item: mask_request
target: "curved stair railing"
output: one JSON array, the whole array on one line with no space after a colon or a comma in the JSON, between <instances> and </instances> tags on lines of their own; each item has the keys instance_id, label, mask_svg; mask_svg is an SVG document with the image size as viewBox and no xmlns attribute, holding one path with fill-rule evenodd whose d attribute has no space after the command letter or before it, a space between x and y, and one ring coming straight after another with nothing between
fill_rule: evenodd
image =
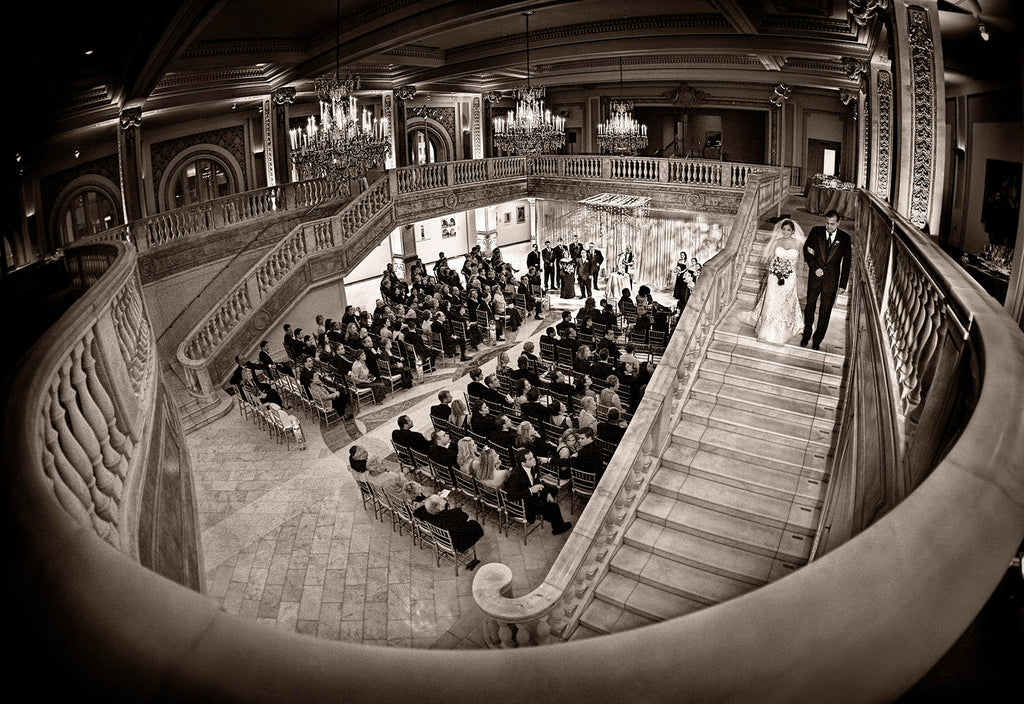
<instances>
[{"instance_id":1,"label":"curved stair railing","mask_svg":"<svg viewBox=\"0 0 1024 704\"><path fill-rule=\"evenodd\" d=\"M510 193L494 188L511 184L519 191L514 197L527 196L530 177L550 175L567 182L578 179L584 182L622 184L648 180L660 181L667 190L679 187L740 191L739 187L720 184L743 182L760 170L776 173L778 169L708 161L707 168L690 168L698 162L685 162L686 169L670 160L630 157L544 157L506 157L430 164L392 169L332 217L298 224L243 277L184 338L176 353L185 384L195 396L210 397L231 371L234 357L264 334L267 327L303 289L329 276L344 276L397 225L441 213L507 199Z\"/></svg>"},{"instance_id":2,"label":"curved stair railing","mask_svg":"<svg viewBox=\"0 0 1024 704\"><path fill-rule=\"evenodd\" d=\"M3 401L4 520L8 544L5 580L14 608L8 631L19 645L8 661L15 670L46 664L47 674L33 683L38 695L120 700L338 701L389 702L413 698L422 701L519 700L564 702L570 699L661 701L701 700L874 701L895 699L941 657L987 600L1024 533L1024 336L1003 310L919 232L881 211L880 222L894 228L952 306L972 319L960 374L978 373L977 396L957 437L918 488L870 527L800 570L749 594L687 616L631 631L548 647L473 652L388 649L334 642L281 632L228 614L215 601L140 566L123 537L131 517L132 469L143 461L164 466L176 461L173 443L148 448L135 440L159 402L152 352L143 352L147 320L129 250L123 243L98 244L87 267L96 281L23 360ZM667 429L700 354L699 348L740 277L739 242L697 289L672 343L672 357L658 368L665 386L652 391L640 412L657 430L645 448L637 422L619 452L634 458L612 491L603 486L591 508L607 504L610 519L624 511L656 441ZM556 597L540 595L508 601L508 622ZM601 522L588 537L595 550L610 549ZM491 580L480 579L473 587L480 600L496 598ZM546 581L556 582L566 562L560 557ZM760 208L747 198L745 221Z\"/></svg>"}]
</instances>

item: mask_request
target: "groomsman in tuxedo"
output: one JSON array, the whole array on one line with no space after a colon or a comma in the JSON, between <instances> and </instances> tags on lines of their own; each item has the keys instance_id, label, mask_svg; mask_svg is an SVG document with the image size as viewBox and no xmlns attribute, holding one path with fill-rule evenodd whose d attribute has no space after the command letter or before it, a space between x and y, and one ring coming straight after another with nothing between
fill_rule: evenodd
<instances>
[{"instance_id":1,"label":"groomsman in tuxedo","mask_svg":"<svg viewBox=\"0 0 1024 704\"><path fill-rule=\"evenodd\" d=\"M556 269L558 260L555 255L556 250L551 246L550 240L547 240L541 254L543 262L544 288L549 289L556 288Z\"/></svg>"},{"instance_id":2,"label":"groomsman in tuxedo","mask_svg":"<svg viewBox=\"0 0 1024 704\"><path fill-rule=\"evenodd\" d=\"M595 242L590 242L588 245L588 251L591 263L591 274L593 282L593 289L598 290L598 281L600 269L604 261L603 255L595 246Z\"/></svg>"},{"instance_id":3,"label":"groomsman in tuxedo","mask_svg":"<svg viewBox=\"0 0 1024 704\"><path fill-rule=\"evenodd\" d=\"M533 267L538 270L540 269L540 254L537 245L533 243L532 249L527 256L527 269Z\"/></svg>"},{"instance_id":4,"label":"groomsman in tuxedo","mask_svg":"<svg viewBox=\"0 0 1024 704\"><path fill-rule=\"evenodd\" d=\"M553 250L554 285L550 288L559 288L561 284L561 273L560 269L562 260L568 251L567 246L561 241L559 241Z\"/></svg>"},{"instance_id":5,"label":"groomsman in tuxedo","mask_svg":"<svg viewBox=\"0 0 1024 704\"><path fill-rule=\"evenodd\" d=\"M590 253L586 250L581 250L580 254L575 260L577 268L577 277L580 290L580 298L585 299L592 296L591 284L592 264Z\"/></svg>"},{"instance_id":6,"label":"groomsman in tuxedo","mask_svg":"<svg viewBox=\"0 0 1024 704\"><path fill-rule=\"evenodd\" d=\"M584 248L582 244L579 240L578 236L575 236L572 243L569 246L569 253L570 259L574 260L574 261L578 260Z\"/></svg>"},{"instance_id":7,"label":"groomsman in tuxedo","mask_svg":"<svg viewBox=\"0 0 1024 704\"><path fill-rule=\"evenodd\" d=\"M839 216L836 210L829 210L825 215L825 225L812 227L803 247L805 260L809 267L807 295L804 311L804 330L800 345L805 347L813 335L813 349L818 350L827 330L831 312L837 293L844 293L848 282L852 254L850 234L838 228ZM820 298L817 323L815 328L815 307Z\"/></svg>"}]
</instances>

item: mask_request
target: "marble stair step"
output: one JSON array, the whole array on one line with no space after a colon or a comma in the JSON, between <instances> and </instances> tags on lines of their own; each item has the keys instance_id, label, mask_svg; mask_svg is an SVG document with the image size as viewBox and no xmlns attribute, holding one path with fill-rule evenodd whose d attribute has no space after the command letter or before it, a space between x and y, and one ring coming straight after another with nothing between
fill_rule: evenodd
<instances>
[{"instance_id":1,"label":"marble stair step","mask_svg":"<svg viewBox=\"0 0 1024 704\"><path fill-rule=\"evenodd\" d=\"M708 348L707 358L756 370L818 382L826 382L838 386L842 380L837 374L830 377L826 374L823 366L819 360L794 357L790 358L782 354L754 350L730 341L720 340L713 340Z\"/></svg>"},{"instance_id":2,"label":"marble stair step","mask_svg":"<svg viewBox=\"0 0 1024 704\"><path fill-rule=\"evenodd\" d=\"M595 590L595 597L604 601L653 621L661 621L684 615L703 608L703 604L641 582L631 576L609 571Z\"/></svg>"},{"instance_id":3,"label":"marble stair step","mask_svg":"<svg viewBox=\"0 0 1024 704\"><path fill-rule=\"evenodd\" d=\"M595 634L600 635L624 631L650 624L654 621L638 614L624 609L602 599L594 598L587 606L580 618L580 625Z\"/></svg>"},{"instance_id":4,"label":"marble stair step","mask_svg":"<svg viewBox=\"0 0 1024 704\"><path fill-rule=\"evenodd\" d=\"M780 444L785 444L805 449L807 445L818 446L827 452L831 438L832 423L824 420L800 422L772 417L756 412L747 411L718 404L714 404L695 398L690 398L683 407L681 419L714 427L753 438L767 439Z\"/></svg>"},{"instance_id":5,"label":"marble stair step","mask_svg":"<svg viewBox=\"0 0 1024 704\"><path fill-rule=\"evenodd\" d=\"M655 523L660 523L670 528L772 558L784 560L796 567L807 562L812 541L810 537L734 516L702 506L680 502L656 493L648 493L638 508L638 516Z\"/></svg>"},{"instance_id":6,"label":"marble stair step","mask_svg":"<svg viewBox=\"0 0 1024 704\"><path fill-rule=\"evenodd\" d=\"M602 635L602 634L587 627L579 623L569 638L570 641L577 641Z\"/></svg>"},{"instance_id":7,"label":"marble stair step","mask_svg":"<svg viewBox=\"0 0 1024 704\"><path fill-rule=\"evenodd\" d=\"M623 543L611 561L611 571L631 576L640 582L705 605L712 605L739 596L752 590L753 585L675 561Z\"/></svg>"},{"instance_id":8,"label":"marble stair step","mask_svg":"<svg viewBox=\"0 0 1024 704\"><path fill-rule=\"evenodd\" d=\"M783 372L793 373L806 378L817 378L820 382L823 378L832 377L837 384L841 381L843 364L841 356L796 346L781 347L759 342L752 338L745 339L736 337L726 339L718 337L713 339L709 347L709 357L712 351L729 355L734 362L754 366L765 363L780 367Z\"/></svg>"},{"instance_id":9,"label":"marble stair step","mask_svg":"<svg viewBox=\"0 0 1024 704\"><path fill-rule=\"evenodd\" d=\"M624 535L624 544L643 549L683 564L757 586L766 583L771 569L771 558L662 525L637 518Z\"/></svg>"},{"instance_id":10,"label":"marble stair step","mask_svg":"<svg viewBox=\"0 0 1024 704\"><path fill-rule=\"evenodd\" d=\"M704 361L699 370L699 377L743 387L801 401L814 403L834 409L838 403L839 387L786 374L771 372L709 358Z\"/></svg>"},{"instance_id":11,"label":"marble stair step","mask_svg":"<svg viewBox=\"0 0 1024 704\"><path fill-rule=\"evenodd\" d=\"M793 500L797 496L801 502L817 505L823 492L819 485L807 486L802 474L766 467L761 463L749 462L705 450L693 452L692 448L671 444L663 454L662 465L683 473L706 478L721 483L745 489L752 492L785 500Z\"/></svg>"},{"instance_id":12,"label":"marble stair step","mask_svg":"<svg viewBox=\"0 0 1024 704\"><path fill-rule=\"evenodd\" d=\"M684 419L674 428L672 442L695 449L700 449L796 474L819 478L824 478L827 449L818 446L801 448L782 443L777 443L765 438L755 438L737 434L715 427L709 427L703 422L692 422Z\"/></svg>"},{"instance_id":13,"label":"marble stair step","mask_svg":"<svg viewBox=\"0 0 1024 704\"><path fill-rule=\"evenodd\" d=\"M746 325L723 324L715 330L714 339L733 343L754 349L774 353L784 354L788 357L798 357L816 360L824 360L829 365L833 365L841 369L844 362L844 355L800 346L798 342L779 345L757 339L752 326ZM736 323L735 319L729 323Z\"/></svg>"},{"instance_id":14,"label":"marble stair step","mask_svg":"<svg viewBox=\"0 0 1024 704\"><path fill-rule=\"evenodd\" d=\"M717 381L700 376L695 382L692 391L695 398L725 406L755 413L766 414L781 420L803 423L822 421L835 422L835 408L808 401L800 400L721 381Z\"/></svg>"},{"instance_id":15,"label":"marble stair step","mask_svg":"<svg viewBox=\"0 0 1024 704\"><path fill-rule=\"evenodd\" d=\"M748 520L803 535L813 535L816 530L820 508L796 497L792 500L784 500L715 481L699 476L685 474L663 465L652 478L649 491L680 501L697 505Z\"/></svg>"}]
</instances>

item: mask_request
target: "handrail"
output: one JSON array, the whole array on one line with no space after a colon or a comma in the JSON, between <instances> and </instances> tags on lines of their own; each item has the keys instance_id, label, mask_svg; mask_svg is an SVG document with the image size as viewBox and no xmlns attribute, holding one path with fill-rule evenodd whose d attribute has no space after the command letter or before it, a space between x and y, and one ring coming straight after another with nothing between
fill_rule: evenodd
<instances>
[{"instance_id":1,"label":"handrail","mask_svg":"<svg viewBox=\"0 0 1024 704\"><path fill-rule=\"evenodd\" d=\"M736 296L761 213L782 203L788 193L788 172L777 169L775 173L751 175L725 247L705 263L702 273L640 403L595 492L543 583L531 593L517 598L509 598L504 594L513 575L501 562L483 565L474 580L474 597L487 618L487 637L493 646L508 647L550 643L553 633L563 638L570 636L628 527L653 473L650 471L669 442L696 376L694 372L712 339L711 333Z\"/></svg>"},{"instance_id":2,"label":"handrail","mask_svg":"<svg viewBox=\"0 0 1024 704\"><path fill-rule=\"evenodd\" d=\"M429 703L480 699L566 702L569 698L601 700L876 701L893 700L934 664L970 623L999 581L1024 532L1024 337L1015 322L921 235L909 231L910 242L939 277L950 298L973 318L971 337L981 375L978 402L955 445L914 492L874 525L828 554L779 581L698 613L640 629L548 648L521 648L499 653L382 649L287 634L225 613L215 601L177 585L140 566L100 537L89 511L66 507L47 471L47 413L54 387L92 390L93 380L114 393L114 425L128 428L138 406L119 342L100 345L106 361L82 382L76 361L91 330L109 341L115 303L133 268L122 242L99 245L118 248L117 260L28 354L3 402L4 511L9 549L5 580L16 608L7 631L17 643L12 668L46 662L48 675L34 684L41 697L71 691L86 699L389 702L412 698ZM61 451L98 435L91 424L71 419ZM724 268L715 278L716 291L702 294L716 303L740 272ZM126 377L105 378L111 370Z\"/></svg>"},{"instance_id":3,"label":"handrail","mask_svg":"<svg viewBox=\"0 0 1024 704\"><path fill-rule=\"evenodd\" d=\"M408 217L411 209L422 207L427 194L444 194L443 203L458 203L451 191L456 186L524 182L528 188L531 176L553 175L562 179L578 178L594 182L609 178L613 184L664 177L663 187L700 187L737 191L739 183L745 183L749 175L762 172L776 173L777 169L751 165L628 157L577 157L545 156L529 158L512 157L437 163L389 170L367 191L359 195L336 216L299 224L249 270L240 283L226 293L184 338L177 352L186 385L197 396L209 397L230 370L230 356L223 364L214 363L224 341L259 311L263 302L289 283L291 276L301 270L301 264L314 257L349 248L375 232L359 232L361 226L377 226L388 209L391 221L398 221L397 208ZM335 274L343 275L348 269L336 269ZM343 239L335 239L337 231L343 233ZM346 260L346 266L358 263Z\"/></svg>"}]
</instances>

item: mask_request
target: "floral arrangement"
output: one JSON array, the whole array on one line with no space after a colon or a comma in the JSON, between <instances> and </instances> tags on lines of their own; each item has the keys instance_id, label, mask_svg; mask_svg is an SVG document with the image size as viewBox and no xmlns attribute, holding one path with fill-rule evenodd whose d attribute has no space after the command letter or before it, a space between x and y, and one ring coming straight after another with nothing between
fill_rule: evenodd
<instances>
[{"instance_id":1,"label":"floral arrangement","mask_svg":"<svg viewBox=\"0 0 1024 704\"><path fill-rule=\"evenodd\" d=\"M842 181L836 177L818 173L813 176L814 184L826 188L841 190L854 190L856 187L854 183Z\"/></svg>"},{"instance_id":2,"label":"floral arrangement","mask_svg":"<svg viewBox=\"0 0 1024 704\"><path fill-rule=\"evenodd\" d=\"M779 257L774 257L769 264L769 272L772 276L776 277L778 285L784 285L786 279L793 274L793 268L791 260Z\"/></svg>"}]
</instances>

